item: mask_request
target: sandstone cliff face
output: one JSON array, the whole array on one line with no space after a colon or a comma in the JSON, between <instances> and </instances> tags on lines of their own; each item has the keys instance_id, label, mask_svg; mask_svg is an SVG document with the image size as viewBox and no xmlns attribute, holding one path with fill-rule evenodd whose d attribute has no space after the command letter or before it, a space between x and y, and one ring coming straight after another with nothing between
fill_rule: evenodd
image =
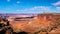
<instances>
[{"instance_id":1,"label":"sandstone cliff face","mask_svg":"<svg viewBox=\"0 0 60 34\"><path fill-rule=\"evenodd\" d=\"M36 17L32 18L31 17L31 21L30 19L18 21L16 21L13 19L10 20L11 27L13 28L14 32L17 32L24 31L32 33L39 32L51 32L54 28L58 28L56 27L60 25L60 23L59 22L60 20L58 22L57 20L60 19L60 16L60 15L48 14L38 14Z\"/></svg>"}]
</instances>

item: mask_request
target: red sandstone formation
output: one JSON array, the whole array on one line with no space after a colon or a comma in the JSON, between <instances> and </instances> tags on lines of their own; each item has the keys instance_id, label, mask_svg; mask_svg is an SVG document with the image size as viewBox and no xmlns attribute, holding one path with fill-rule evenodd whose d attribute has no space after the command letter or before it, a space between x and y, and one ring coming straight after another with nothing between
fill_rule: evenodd
<instances>
[{"instance_id":1,"label":"red sandstone formation","mask_svg":"<svg viewBox=\"0 0 60 34\"><path fill-rule=\"evenodd\" d=\"M58 28L60 28L59 25L60 27L60 15L58 14L38 14L38 15L32 18L21 17L17 16L9 17L8 19L11 26L13 30L13 31L19 33L17 32L24 31L30 33L32 33L39 32L37 33L42 32L52 32L54 28L56 28L57 30L58 31L59 30L60 31L59 29L57 29ZM20 18L18 19L16 21L16 18ZM54 32L56 31L55 29Z\"/></svg>"}]
</instances>

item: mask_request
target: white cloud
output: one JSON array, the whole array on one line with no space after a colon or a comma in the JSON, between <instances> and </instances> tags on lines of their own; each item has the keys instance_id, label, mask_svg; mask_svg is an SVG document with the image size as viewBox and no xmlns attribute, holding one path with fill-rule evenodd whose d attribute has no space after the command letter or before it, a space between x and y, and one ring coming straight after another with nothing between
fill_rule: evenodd
<instances>
[{"instance_id":1,"label":"white cloud","mask_svg":"<svg viewBox=\"0 0 60 34\"><path fill-rule=\"evenodd\" d=\"M17 10L15 11L19 11L21 10Z\"/></svg>"},{"instance_id":2,"label":"white cloud","mask_svg":"<svg viewBox=\"0 0 60 34\"><path fill-rule=\"evenodd\" d=\"M36 7L26 8L21 10L17 10L17 12L21 12L30 13L41 13L46 12L51 13L52 12L56 12L56 10L52 10L54 9L50 6L34 6Z\"/></svg>"},{"instance_id":3,"label":"white cloud","mask_svg":"<svg viewBox=\"0 0 60 34\"><path fill-rule=\"evenodd\" d=\"M7 2L10 2L12 0L7 0Z\"/></svg>"},{"instance_id":4,"label":"white cloud","mask_svg":"<svg viewBox=\"0 0 60 34\"><path fill-rule=\"evenodd\" d=\"M18 4L22 2L18 1L16 3Z\"/></svg>"},{"instance_id":5,"label":"white cloud","mask_svg":"<svg viewBox=\"0 0 60 34\"><path fill-rule=\"evenodd\" d=\"M59 11L60 11L60 7L56 7L56 10Z\"/></svg>"},{"instance_id":6,"label":"white cloud","mask_svg":"<svg viewBox=\"0 0 60 34\"><path fill-rule=\"evenodd\" d=\"M54 5L56 10L54 11L59 12L60 12L60 1L56 2L52 4Z\"/></svg>"},{"instance_id":7,"label":"white cloud","mask_svg":"<svg viewBox=\"0 0 60 34\"><path fill-rule=\"evenodd\" d=\"M37 6L37 7L30 8L30 10L50 10L50 7L41 6Z\"/></svg>"},{"instance_id":8,"label":"white cloud","mask_svg":"<svg viewBox=\"0 0 60 34\"><path fill-rule=\"evenodd\" d=\"M60 1L59 1L55 3L52 4L55 6L60 6Z\"/></svg>"},{"instance_id":9,"label":"white cloud","mask_svg":"<svg viewBox=\"0 0 60 34\"><path fill-rule=\"evenodd\" d=\"M51 9L51 7L43 6L37 6L30 8L26 8L20 11L42 11L45 12L43 11L49 12Z\"/></svg>"}]
</instances>

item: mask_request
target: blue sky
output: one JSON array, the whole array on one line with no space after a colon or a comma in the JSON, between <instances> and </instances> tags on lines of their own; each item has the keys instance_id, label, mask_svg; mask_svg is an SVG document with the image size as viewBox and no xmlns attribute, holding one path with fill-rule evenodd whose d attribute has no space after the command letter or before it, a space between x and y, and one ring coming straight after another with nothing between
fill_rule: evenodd
<instances>
[{"instance_id":1,"label":"blue sky","mask_svg":"<svg viewBox=\"0 0 60 34\"><path fill-rule=\"evenodd\" d=\"M37 13L35 14L46 12L55 12L60 13L60 0L0 0L0 13L29 13L27 14L31 13L35 13L33 14Z\"/></svg>"}]
</instances>

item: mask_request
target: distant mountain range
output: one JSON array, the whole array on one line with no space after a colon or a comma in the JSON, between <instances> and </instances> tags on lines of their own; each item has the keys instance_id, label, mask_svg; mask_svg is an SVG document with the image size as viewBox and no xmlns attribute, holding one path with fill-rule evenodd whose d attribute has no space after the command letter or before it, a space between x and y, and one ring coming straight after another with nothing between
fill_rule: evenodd
<instances>
[{"instance_id":1,"label":"distant mountain range","mask_svg":"<svg viewBox=\"0 0 60 34\"><path fill-rule=\"evenodd\" d=\"M36 16L39 14L0 14L0 17L5 17L16 16L26 17L29 16L27 17ZM60 13L40 13L43 14L49 14L60 15Z\"/></svg>"},{"instance_id":2,"label":"distant mountain range","mask_svg":"<svg viewBox=\"0 0 60 34\"><path fill-rule=\"evenodd\" d=\"M27 17L28 16L29 17L33 16L37 16L37 14L0 14L0 17L7 17L16 16Z\"/></svg>"}]
</instances>

